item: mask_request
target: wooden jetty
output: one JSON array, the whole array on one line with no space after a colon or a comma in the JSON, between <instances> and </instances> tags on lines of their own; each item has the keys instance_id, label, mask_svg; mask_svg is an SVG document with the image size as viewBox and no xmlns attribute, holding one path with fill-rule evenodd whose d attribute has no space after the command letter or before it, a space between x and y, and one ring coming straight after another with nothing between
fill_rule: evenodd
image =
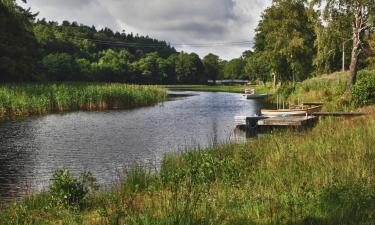
<instances>
[{"instance_id":1,"label":"wooden jetty","mask_svg":"<svg viewBox=\"0 0 375 225\"><path fill-rule=\"evenodd\" d=\"M236 122L237 128L244 129L254 129L265 128L286 127L290 127L299 128L310 127L314 125L318 120L318 116L308 115L306 116L298 116L276 117L238 117L236 118Z\"/></svg>"},{"instance_id":2,"label":"wooden jetty","mask_svg":"<svg viewBox=\"0 0 375 225\"><path fill-rule=\"evenodd\" d=\"M319 102L308 102L301 105L297 107L292 107L289 109L283 109L273 110L261 109L261 116L255 115L251 117L241 116L236 116L235 119L237 128L249 130L254 130L265 128L288 127L298 128L302 128L311 127L317 123L320 117L345 117L343 118L362 116L367 115L366 113L356 112L320 112L322 107L323 103Z\"/></svg>"}]
</instances>

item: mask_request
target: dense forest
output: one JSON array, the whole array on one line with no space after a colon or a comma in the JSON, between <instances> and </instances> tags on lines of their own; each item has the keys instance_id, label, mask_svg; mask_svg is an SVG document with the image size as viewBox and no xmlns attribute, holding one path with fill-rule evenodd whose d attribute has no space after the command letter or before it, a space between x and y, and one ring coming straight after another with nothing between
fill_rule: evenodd
<instances>
[{"instance_id":1,"label":"dense forest","mask_svg":"<svg viewBox=\"0 0 375 225\"><path fill-rule=\"evenodd\" d=\"M176 84L181 83L198 84L217 79L247 79L253 81L271 81L275 75L279 81L297 82L318 74L342 70L342 52L347 53L343 60L348 65L344 68L355 72L359 69L375 66L371 51L375 46L375 38L372 25L374 12L371 0L359 3L368 14L362 13L363 21L369 22L357 34L353 34L353 20L359 16L355 14L357 5L350 1L338 1L330 0L324 10L319 10L307 1L301 0L288 1L284 0L274 0L271 6L264 11L256 30L253 49L246 51L238 58L226 61L213 54L209 54L202 59L195 53L178 52L166 42L136 34L114 31L107 28L101 29L67 21L60 23L47 21L43 19L36 20L37 15L18 6L14 0L0 0L0 82L43 81L85 81L118 82L152 84ZM321 1L310 1L317 4Z\"/></svg>"}]
</instances>

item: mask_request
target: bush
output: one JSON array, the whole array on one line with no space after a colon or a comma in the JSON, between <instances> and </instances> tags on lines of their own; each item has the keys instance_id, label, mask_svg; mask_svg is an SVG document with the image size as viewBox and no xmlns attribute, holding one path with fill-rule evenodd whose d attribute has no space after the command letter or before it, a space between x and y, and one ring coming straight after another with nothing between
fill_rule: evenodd
<instances>
[{"instance_id":1,"label":"bush","mask_svg":"<svg viewBox=\"0 0 375 225\"><path fill-rule=\"evenodd\" d=\"M365 71L364 71L359 74L359 78L357 82L353 87L352 92L352 99L355 105L360 106L368 105L374 103L375 101L375 72Z\"/></svg>"},{"instance_id":2,"label":"bush","mask_svg":"<svg viewBox=\"0 0 375 225\"><path fill-rule=\"evenodd\" d=\"M287 84L285 85L284 85L277 90L277 95L284 97L286 99L296 90L296 86L292 84Z\"/></svg>"},{"instance_id":3,"label":"bush","mask_svg":"<svg viewBox=\"0 0 375 225\"><path fill-rule=\"evenodd\" d=\"M52 178L53 182L49 187L50 199L52 207L53 206L65 208L72 208L81 207L85 202L89 193L92 192L98 188L97 184L95 179L90 172L83 172L78 179L70 175L70 172L67 170L59 170L54 173Z\"/></svg>"}]
</instances>

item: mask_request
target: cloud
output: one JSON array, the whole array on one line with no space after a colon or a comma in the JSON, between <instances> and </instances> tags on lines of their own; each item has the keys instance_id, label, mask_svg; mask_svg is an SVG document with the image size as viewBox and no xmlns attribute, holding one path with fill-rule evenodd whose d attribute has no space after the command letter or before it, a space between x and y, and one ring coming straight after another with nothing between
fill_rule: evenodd
<instances>
[{"instance_id":1,"label":"cloud","mask_svg":"<svg viewBox=\"0 0 375 225\"><path fill-rule=\"evenodd\" d=\"M171 43L186 44L200 44L230 42L241 41L250 41L254 35L254 30L260 18L261 13L265 8L271 4L271 0L190 0L188 1L178 0L66 0L62 1L58 0L30 0L28 4L35 11L40 11L40 16L52 20L62 21L63 20L74 20L80 23L102 27L106 26L116 30L124 30L128 32L138 33L142 35L148 35ZM178 50L191 51L197 52L201 57L210 52L217 54L226 59L232 58L240 56L242 52L252 47L250 46L227 46L211 48L194 48L185 46L183 47L178 47Z\"/></svg>"}]
</instances>

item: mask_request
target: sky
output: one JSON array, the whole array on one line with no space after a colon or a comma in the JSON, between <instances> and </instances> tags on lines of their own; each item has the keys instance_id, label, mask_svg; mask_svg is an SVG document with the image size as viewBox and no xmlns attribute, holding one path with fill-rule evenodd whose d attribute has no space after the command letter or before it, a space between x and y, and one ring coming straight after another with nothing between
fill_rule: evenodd
<instances>
[{"instance_id":1,"label":"sky","mask_svg":"<svg viewBox=\"0 0 375 225\"><path fill-rule=\"evenodd\" d=\"M262 11L267 7L271 5L271 0L149 0L37 0L28 0L27 4L19 3L25 7L30 7L33 12L39 12L39 18L46 18L46 19L60 22L64 20L73 21L90 26L94 25L99 28L108 27L116 31L124 31L127 33L133 32L134 34L147 35L153 38L166 41L172 44L179 44L175 47L178 51L197 52L202 58L209 53L213 53L218 55L223 59L230 59L240 57L243 51L248 50L252 48L252 44L240 45L234 46L230 44L225 44L225 46L212 46L212 43L228 43L248 41L252 41L255 33L254 31L260 19ZM211 45L208 47L200 47L188 46L192 44L198 44Z\"/></svg>"}]
</instances>

